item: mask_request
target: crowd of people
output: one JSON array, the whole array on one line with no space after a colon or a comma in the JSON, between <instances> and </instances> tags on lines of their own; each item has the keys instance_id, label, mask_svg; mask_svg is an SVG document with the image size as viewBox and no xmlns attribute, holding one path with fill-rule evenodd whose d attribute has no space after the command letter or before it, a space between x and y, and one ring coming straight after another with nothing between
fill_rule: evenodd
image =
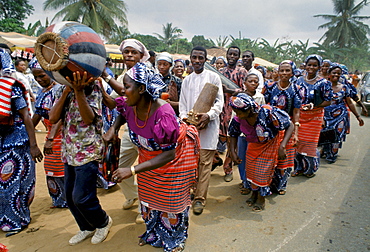
<instances>
[{"instance_id":1,"label":"crowd of people","mask_svg":"<svg viewBox=\"0 0 370 252\"><path fill-rule=\"evenodd\" d=\"M35 58L28 63L31 74L25 75L27 67L25 60L12 61L7 47L1 48L0 101L5 106L0 106L0 164L1 174L0 189L3 196L0 212L0 228L9 235L15 234L26 228L31 220L30 205L34 196L35 178L35 163L43 159L47 184L53 207L68 208L74 217L80 231L69 240L69 245L75 245L90 237L93 245L105 240L113 223L112 219L103 209L97 196L97 185L106 188L119 184L126 199L122 209L129 209L139 200L137 223L146 223L146 232L140 236L139 246L147 244L169 251L183 251L188 233L190 207L194 215L201 215L206 205L211 172L218 166L223 166L225 183L234 180L233 167L237 165L241 182L239 188L242 195L252 195L245 201L256 213L265 209L265 197L275 193L282 195L287 193L288 178L302 175L311 178L315 176L322 156L329 163L334 163L350 129L350 111L354 114L360 126L365 125L353 102L361 106L362 113L367 116L367 110L358 98L355 86L349 81L347 68L343 65L322 59L319 55L309 55L298 70L291 60L284 60L271 73L262 66L253 66L254 54L250 49L243 52L236 46L230 46L225 56L212 59L215 72L205 68L208 57L206 48L197 46L192 49L189 60L175 59L167 52L157 53L150 51L138 40L126 39L120 45L126 69L116 78L110 68L111 62L108 58L106 68L100 78L88 78L87 72L74 72L72 78L66 77L70 85L61 85L49 77ZM104 177L103 163L105 146L121 137L118 167L110 178ZM36 142L35 128L41 121L46 128L47 133L42 154ZM207 101L211 105L205 112L196 112L194 121L189 119L195 104ZM200 95L208 83L215 88L214 100ZM222 75L236 85L231 86L221 80Z\"/></svg>"}]
</instances>

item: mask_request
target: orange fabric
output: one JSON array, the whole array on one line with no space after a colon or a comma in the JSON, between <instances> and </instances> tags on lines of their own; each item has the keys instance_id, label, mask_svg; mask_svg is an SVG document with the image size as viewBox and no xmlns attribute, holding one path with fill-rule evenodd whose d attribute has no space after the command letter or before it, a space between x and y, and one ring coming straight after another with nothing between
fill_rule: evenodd
<instances>
[{"instance_id":1,"label":"orange fabric","mask_svg":"<svg viewBox=\"0 0 370 252\"><path fill-rule=\"evenodd\" d=\"M324 112L324 108L315 108L311 110L300 110L300 119L299 121L301 125L298 131L298 137L299 141L297 147L297 152L303 155L311 157L316 157L316 151L319 138L322 127Z\"/></svg>"},{"instance_id":2,"label":"orange fabric","mask_svg":"<svg viewBox=\"0 0 370 252\"><path fill-rule=\"evenodd\" d=\"M139 198L142 204L152 209L165 212L178 213L182 212L191 204L190 195L190 188L195 183L197 170L199 159L199 139L196 127L182 123L180 125L180 135L178 139L178 144L176 148L176 154L174 160L163 166L147 172L137 173ZM151 159L161 153L161 151L149 151L139 148L139 163L142 163Z\"/></svg>"},{"instance_id":3,"label":"orange fabric","mask_svg":"<svg viewBox=\"0 0 370 252\"><path fill-rule=\"evenodd\" d=\"M53 145L52 150L53 150L53 154L49 155L45 155L44 164L44 169L47 176L56 177L63 177L64 175L64 165L61 159L61 148L62 144L61 141L62 139L61 134L61 130L59 130L55 136L53 141ZM44 122L48 129L48 134L49 136L50 132L52 125L49 120L45 119L44 118Z\"/></svg>"},{"instance_id":4,"label":"orange fabric","mask_svg":"<svg viewBox=\"0 0 370 252\"><path fill-rule=\"evenodd\" d=\"M274 170L277 164L278 158L278 150L281 140L280 135L284 133L280 131L278 136L266 142L260 143L248 143L248 148L246 154L246 172L247 180L253 184L262 187L269 186L272 180Z\"/></svg>"}]
</instances>

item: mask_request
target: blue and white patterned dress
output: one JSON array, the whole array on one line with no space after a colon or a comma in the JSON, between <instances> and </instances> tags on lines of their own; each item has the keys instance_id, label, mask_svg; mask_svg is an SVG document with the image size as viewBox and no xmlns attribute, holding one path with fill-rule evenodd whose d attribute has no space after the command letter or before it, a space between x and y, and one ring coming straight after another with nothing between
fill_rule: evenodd
<instances>
[{"instance_id":1,"label":"blue and white patterned dress","mask_svg":"<svg viewBox=\"0 0 370 252\"><path fill-rule=\"evenodd\" d=\"M34 199L35 181L35 164L31 157L30 150L29 139L25 125L18 111L28 106L23 96L22 90L18 87L13 86L11 101L12 110L14 121L14 125L1 125L0 128L0 213L0 228L4 231L18 231L28 226L30 222L30 205Z\"/></svg>"}]
</instances>

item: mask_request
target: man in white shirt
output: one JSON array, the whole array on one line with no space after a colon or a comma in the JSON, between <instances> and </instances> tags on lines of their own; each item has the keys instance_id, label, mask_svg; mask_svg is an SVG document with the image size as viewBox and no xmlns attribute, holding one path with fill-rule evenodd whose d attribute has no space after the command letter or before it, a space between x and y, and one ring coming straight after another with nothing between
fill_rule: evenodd
<instances>
[{"instance_id":1,"label":"man in white shirt","mask_svg":"<svg viewBox=\"0 0 370 252\"><path fill-rule=\"evenodd\" d=\"M254 68L252 64L254 60L254 54L252 51L248 50L246 50L242 55L242 60L244 68L248 71L248 74L253 73L257 75L259 79L259 84L257 89L260 93L261 92L264 86L264 79L261 72Z\"/></svg>"},{"instance_id":2,"label":"man in white shirt","mask_svg":"<svg viewBox=\"0 0 370 252\"><path fill-rule=\"evenodd\" d=\"M182 88L179 103L179 109L180 117L185 121L188 116L188 112L192 109L201 91L206 83L210 83L219 87L218 92L214 104L207 113L198 113L199 122L196 126L199 132L200 142L201 146L200 151L200 159L198 169L198 180L193 203L193 213L199 215L202 213L205 206L211 171L213 158L216 151L218 139L219 127L219 116L222 110L224 102L222 85L220 77L214 72L204 69L204 65L207 58L207 51L202 47L197 46L192 49L190 57L194 72L185 78L182 84Z\"/></svg>"}]
</instances>

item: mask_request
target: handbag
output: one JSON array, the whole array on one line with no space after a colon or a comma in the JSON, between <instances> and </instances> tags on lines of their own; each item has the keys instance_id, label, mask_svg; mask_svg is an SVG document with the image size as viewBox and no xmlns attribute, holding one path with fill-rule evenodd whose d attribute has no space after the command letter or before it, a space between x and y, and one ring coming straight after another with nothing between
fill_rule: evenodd
<instances>
[{"instance_id":1,"label":"handbag","mask_svg":"<svg viewBox=\"0 0 370 252\"><path fill-rule=\"evenodd\" d=\"M335 143L337 138L337 133L335 129L324 129L326 130L322 130L320 133L318 144L319 145L327 144L331 143Z\"/></svg>"},{"instance_id":2,"label":"handbag","mask_svg":"<svg viewBox=\"0 0 370 252\"><path fill-rule=\"evenodd\" d=\"M120 146L121 140L120 140L117 135L114 140L112 142L108 142L106 146L104 151L103 168L102 170L103 176L107 181L111 181L113 172L118 169L119 161L120 150Z\"/></svg>"}]
</instances>

